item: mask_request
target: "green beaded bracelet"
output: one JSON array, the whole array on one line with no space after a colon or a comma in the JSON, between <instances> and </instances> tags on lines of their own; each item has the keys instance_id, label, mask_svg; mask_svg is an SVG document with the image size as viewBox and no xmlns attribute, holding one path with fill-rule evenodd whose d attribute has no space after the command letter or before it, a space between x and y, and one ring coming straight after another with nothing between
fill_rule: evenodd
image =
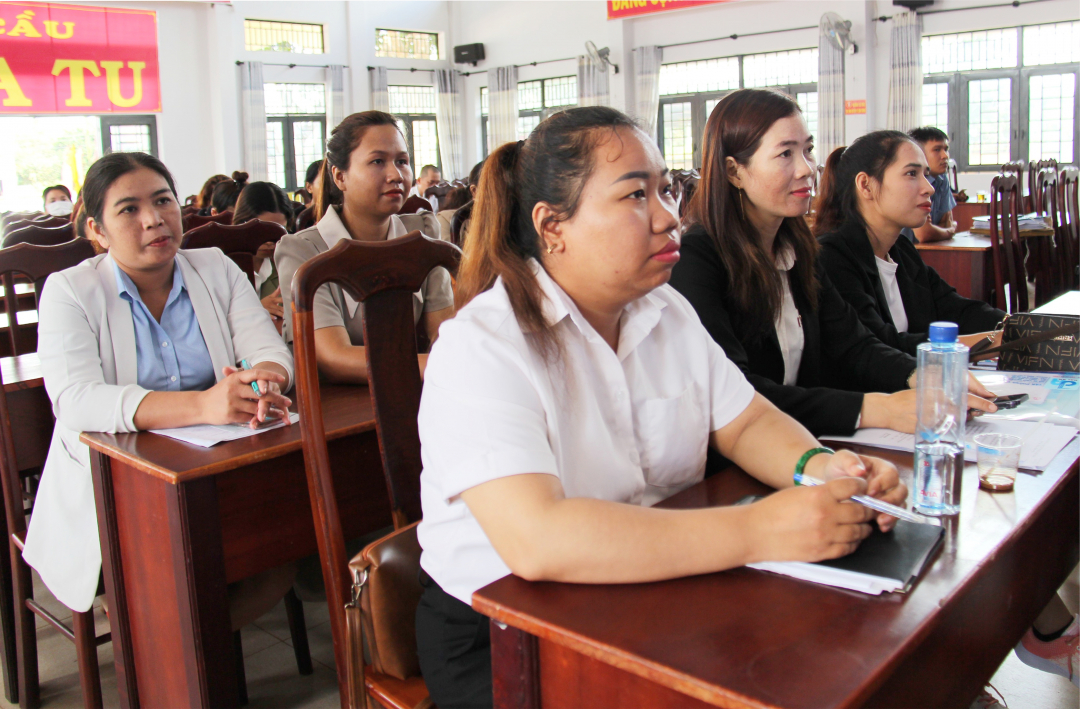
<instances>
[{"instance_id":1,"label":"green beaded bracelet","mask_svg":"<svg viewBox=\"0 0 1080 709\"><path fill-rule=\"evenodd\" d=\"M836 452L832 449L827 447L817 447L809 450L801 456L795 467L794 474L795 486L800 485L800 480L803 474L804 468L811 458L822 453L834 454Z\"/></svg>"}]
</instances>

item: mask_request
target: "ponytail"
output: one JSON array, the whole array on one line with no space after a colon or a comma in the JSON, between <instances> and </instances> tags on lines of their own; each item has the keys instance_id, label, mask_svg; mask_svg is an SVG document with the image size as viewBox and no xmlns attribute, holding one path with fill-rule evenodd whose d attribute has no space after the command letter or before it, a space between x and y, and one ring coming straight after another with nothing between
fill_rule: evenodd
<instances>
[{"instance_id":1,"label":"ponytail","mask_svg":"<svg viewBox=\"0 0 1080 709\"><path fill-rule=\"evenodd\" d=\"M321 219L332 205L341 204L342 194L335 185L328 160L324 159L321 163L319 185L313 196L313 213L315 224Z\"/></svg>"},{"instance_id":2,"label":"ponytail","mask_svg":"<svg viewBox=\"0 0 1080 709\"><path fill-rule=\"evenodd\" d=\"M838 173L841 157L845 151L845 147L841 146L832 151L826 160L819 184L817 197L815 201L814 234L817 236L837 230L844 222L843 209L838 188Z\"/></svg>"}]
</instances>

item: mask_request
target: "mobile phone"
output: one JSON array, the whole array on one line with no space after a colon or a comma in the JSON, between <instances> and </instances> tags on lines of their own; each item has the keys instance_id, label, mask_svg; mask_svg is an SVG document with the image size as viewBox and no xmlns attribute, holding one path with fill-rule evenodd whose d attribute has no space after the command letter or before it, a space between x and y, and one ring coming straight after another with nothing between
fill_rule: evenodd
<instances>
[{"instance_id":1,"label":"mobile phone","mask_svg":"<svg viewBox=\"0 0 1080 709\"><path fill-rule=\"evenodd\" d=\"M1021 404L1029 399L1029 395L1025 393L997 397L994 400L995 405L1003 409L1012 409L1017 407Z\"/></svg>"}]
</instances>

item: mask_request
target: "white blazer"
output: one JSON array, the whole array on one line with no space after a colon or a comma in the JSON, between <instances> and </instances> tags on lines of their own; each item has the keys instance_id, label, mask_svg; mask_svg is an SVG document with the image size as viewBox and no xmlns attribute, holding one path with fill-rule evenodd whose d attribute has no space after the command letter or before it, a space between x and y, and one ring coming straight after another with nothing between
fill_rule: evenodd
<instances>
[{"instance_id":1,"label":"white blazer","mask_svg":"<svg viewBox=\"0 0 1080 709\"><path fill-rule=\"evenodd\" d=\"M80 432L135 432L134 412L149 391L137 385L137 352L130 304L118 295L113 259L106 253L48 277L39 303L38 350L45 385L57 420L22 554L57 598L74 611L86 611L92 606L102 565L88 447L78 441ZM292 381L293 359L244 273L218 248L179 251L177 261L219 382L223 366L235 366L240 359L281 364Z\"/></svg>"}]
</instances>

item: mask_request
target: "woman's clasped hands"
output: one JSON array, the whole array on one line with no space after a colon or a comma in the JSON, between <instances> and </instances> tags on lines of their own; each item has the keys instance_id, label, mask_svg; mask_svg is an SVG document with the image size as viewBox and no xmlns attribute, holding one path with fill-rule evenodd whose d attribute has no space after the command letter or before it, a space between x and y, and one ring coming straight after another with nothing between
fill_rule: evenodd
<instances>
[{"instance_id":1,"label":"woman's clasped hands","mask_svg":"<svg viewBox=\"0 0 1080 709\"><path fill-rule=\"evenodd\" d=\"M286 383L286 377L279 373L264 369L259 369L257 364L252 370L242 370L232 367L223 367L224 378L211 388L202 392L202 409L207 423L216 424L247 423L252 429L266 421L268 416L281 419L287 424L291 423L287 410L293 401L281 394L281 386ZM257 395L251 385L255 381L262 395Z\"/></svg>"}]
</instances>

